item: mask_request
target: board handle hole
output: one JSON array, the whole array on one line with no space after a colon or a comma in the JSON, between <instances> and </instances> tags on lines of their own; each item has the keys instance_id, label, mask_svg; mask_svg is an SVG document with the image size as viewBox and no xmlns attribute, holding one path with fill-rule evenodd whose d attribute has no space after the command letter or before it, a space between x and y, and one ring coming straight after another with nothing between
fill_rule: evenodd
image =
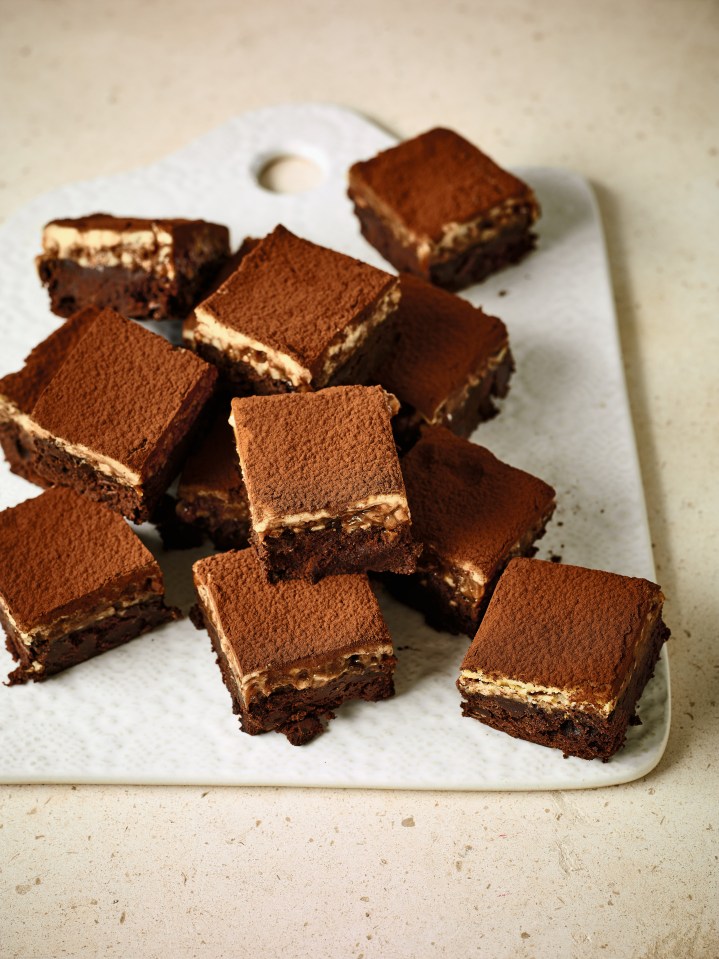
<instances>
[{"instance_id":1,"label":"board handle hole","mask_svg":"<svg viewBox=\"0 0 719 959\"><path fill-rule=\"evenodd\" d=\"M296 193L305 192L315 188L324 180L325 176L324 172L316 162L303 156L295 154L284 154L268 159L257 173L257 181L262 188L268 191L276 193Z\"/></svg>"}]
</instances>

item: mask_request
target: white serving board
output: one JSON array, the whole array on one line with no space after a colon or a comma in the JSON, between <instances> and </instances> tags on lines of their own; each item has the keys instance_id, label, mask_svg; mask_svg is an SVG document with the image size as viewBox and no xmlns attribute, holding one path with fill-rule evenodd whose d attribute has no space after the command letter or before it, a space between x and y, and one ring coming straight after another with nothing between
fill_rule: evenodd
<instances>
[{"instance_id":1,"label":"white serving board","mask_svg":"<svg viewBox=\"0 0 719 959\"><path fill-rule=\"evenodd\" d=\"M596 787L633 780L649 772L661 758L669 731L669 675L665 652L640 704L641 726L631 728L625 749L608 764L563 758L558 751L519 741L461 716L455 681L468 639L436 633L415 613L384 597L382 603L398 652L395 699L379 704L351 703L343 706L323 737L299 749L277 734L254 737L241 734L206 635L195 630L186 618L40 684L0 689L0 781L9 782L236 784L478 790L516 790ZM465 292L468 299L507 321L517 369L500 415L474 435L502 459L537 474L557 488L558 507L538 556L559 555L567 562L654 578L651 548L618 341L610 281L598 208L586 180L566 170L527 167L517 171L534 186L543 208L538 251L521 264ZM104 211L128 215L203 217L230 225L235 246L246 234L263 235L280 222L301 235L388 269L387 263L362 238L345 194L346 168L395 142L387 133L350 111L323 104L297 104L261 110L235 119L151 167L64 187L35 199L0 227L0 374L18 368L31 347L57 326L33 267L43 224L52 218ZM320 186L302 194L276 194L260 188L255 177L269 158L295 153L316 161L326 176ZM172 598L188 608L193 600L190 565L202 552L158 553ZM37 494L36 488L11 474L3 462L0 474L0 509ZM12 669L10 656L0 653L0 676Z\"/></svg>"}]
</instances>

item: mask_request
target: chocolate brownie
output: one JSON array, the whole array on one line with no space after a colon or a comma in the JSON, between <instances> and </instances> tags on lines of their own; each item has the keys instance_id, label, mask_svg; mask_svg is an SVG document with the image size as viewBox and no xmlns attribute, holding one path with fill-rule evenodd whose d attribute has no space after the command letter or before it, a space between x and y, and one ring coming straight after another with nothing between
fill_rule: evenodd
<instances>
[{"instance_id":1,"label":"chocolate brownie","mask_svg":"<svg viewBox=\"0 0 719 959\"><path fill-rule=\"evenodd\" d=\"M152 556L126 522L104 506L86 500L72 490L56 487L0 513L0 619L7 635L7 648L19 665L9 676L9 685L47 679L50 675L118 646L164 622L178 618L178 611L165 605L162 572Z\"/></svg>"},{"instance_id":2,"label":"chocolate brownie","mask_svg":"<svg viewBox=\"0 0 719 959\"><path fill-rule=\"evenodd\" d=\"M206 532L218 549L242 548L248 545L250 528L249 506L240 468L233 430L228 421L229 402L219 405L210 428L196 445L185 463L179 482L176 511L181 520Z\"/></svg>"},{"instance_id":3,"label":"chocolate brownie","mask_svg":"<svg viewBox=\"0 0 719 959\"><path fill-rule=\"evenodd\" d=\"M513 363L506 326L500 319L486 314L463 299L408 274L400 277L401 295L397 323L399 334L397 347L378 369L377 380L400 400L401 410L392 422L400 445L406 449L416 440L422 424L443 425L460 435L468 436L480 422L493 416L497 412L493 399L507 395Z\"/></svg>"},{"instance_id":4,"label":"chocolate brownie","mask_svg":"<svg viewBox=\"0 0 719 959\"><path fill-rule=\"evenodd\" d=\"M193 616L197 625L207 629L242 729L252 735L274 730L285 735L293 745L303 745L323 732L323 721L334 718L334 710L350 699L381 700L393 695L393 671L396 662L390 636L366 575L328 577L315 586L300 581L270 585L252 549L219 554L197 562L193 568L200 606Z\"/></svg>"},{"instance_id":5,"label":"chocolate brownie","mask_svg":"<svg viewBox=\"0 0 719 959\"><path fill-rule=\"evenodd\" d=\"M280 396L233 399L232 416L240 462L250 505L252 543L272 580L295 578L317 579L328 574L388 570L407 573L415 569L416 545L412 542L409 509L389 419L397 403L380 387L347 386L330 388L314 393L288 394Z\"/></svg>"},{"instance_id":6,"label":"chocolate brownie","mask_svg":"<svg viewBox=\"0 0 719 959\"><path fill-rule=\"evenodd\" d=\"M177 471L199 417L214 388L217 375L214 368L186 350L172 347L165 339L107 309L101 312L65 359L36 402L28 419L36 454L35 469L48 484L70 486L89 497L103 502L137 523L147 519Z\"/></svg>"},{"instance_id":7,"label":"chocolate brownie","mask_svg":"<svg viewBox=\"0 0 719 959\"><path fill-rule=\"evenodd\" d=\"M532 554L534 541L542 536L555 507L555 490L540 479L500 461L488 450L456 436L442 427L428 427L402 463L415 538L423 547L415 575L408 577L387 577L388 586L399 598L424 612L429 623L441 630L474 635L501 571L512 556Z\"/></svg>"},{"instance_id":8,"label":"chocolate brownie","mask_svg":"<svg viewBox=\"0 0 719 959\"><path fill-rule=\"evenodd\" d=\"M53 220L45 226L42 239L43 252L36 260L39 277L50 293L51 308L57 315L68 316L84 306L110 307L127 316L138 318L164 319L185 316L196 303L198 297L230 256L228 227L200 220L117 217L102 212L75 219Z\"/></svg>"},{"instance_id":9,"label":"chocolate brownie","mask_svg":"<svg viewBox=\"0 0 719 959\"><path fill-rule=\"evenodd\" d=\"M235 395L266 394L312 391L331 384L366 381L395 338L394 324L389 322L395 311L400 295L398 278L361 262L298 237L280 226L256 245L219 289L196 308L194 316L184 324L183 336L188 345L206 359L216 364Z\"/></svg>"},{"instance_id":10,"label":"chocolate brownie","mask_svg":"<svg viewBox=\"0 0 719 959\"><path fill-rule=\"evenodd\" d=\"M629 724L635 721L636 705L650 677L669 632L662 619L663 596L659 587L648 581L597 570L526 559L513 559L500 579L482 624L463 662L457 685L464 699L463 713L518 738L563 750L564 755L607 761L623 744Z\"/></svg>"},{"instance_id":11,"label":"chocolate brownie","mask_svg":"<svg viewBox=\"0 0 719 959\"><path fill-rule=\"evenodd\" d=\"M0 443L11 470L31 482L44 487L48 485L35 468L36 457L32 429L29 418L35 404L68 353L77 343L100 312L96 307L88 307L79 311L35 347L27 357L23 368L0 379Z\"/></svg>"},{"instance_id":12,"label":"chocolate brownie","mask_svg":"<svg viewBox=\"0 0 719 959\"><path fill-rule=\"evenodd\" d=\"M398 270L413 273L447 289L461 289L520 259L535 246L535 238L530 229L541 211L530 186L506 171L461 136L451 130L436 128L387 150L366 161L354 164L349 171L349 192L365 238Z\"/></svg>"}]
</instances>

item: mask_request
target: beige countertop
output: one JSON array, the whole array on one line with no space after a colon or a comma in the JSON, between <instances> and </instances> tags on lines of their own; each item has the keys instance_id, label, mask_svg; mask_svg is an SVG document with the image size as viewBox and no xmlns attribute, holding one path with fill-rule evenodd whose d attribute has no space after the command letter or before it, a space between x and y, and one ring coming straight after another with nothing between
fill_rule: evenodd
<instances>
[{"instance_id":1,"label":"beige countertop","mask_svg":"<svg viewBox=\"0 0 719 959\"><path fill-rule=\"evenodd\" d=\"M329 2L129 0L122 4L3 0L0 53L3 120L0 215L6 215L39 192L72 180L127 169L158 158L239 112L289 100L330 100L361 110L403 137L438 124L455 127L505 164L567 165L589 177L597 190L607 234L632 411L636 428L659 579L666 593L673 687L673 727L660 767L641 782L592 792L515 794L394 793L247 788L3 787L0 793L0 868L3 920L0 954L15 957L146 956L481 957L712 957L719 955L719 806L716 624L718 620L719 330L717 323L717 223L719 211L719 8L710 0L616 0L583 4L568 0L440 3L369 0L360 7Z\"/></svg>"}]
</instances>

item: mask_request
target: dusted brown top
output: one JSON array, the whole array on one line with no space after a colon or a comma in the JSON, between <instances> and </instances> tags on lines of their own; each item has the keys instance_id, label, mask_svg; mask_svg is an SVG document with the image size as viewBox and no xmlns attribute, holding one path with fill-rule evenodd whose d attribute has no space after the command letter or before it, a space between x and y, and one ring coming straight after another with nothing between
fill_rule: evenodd
<instances>
[{"instance_id":1,"label":"dusted brown top","mask_svg":"<svg viewBox=\"0 0 719 959\"><path fill-rule=\"evenodd\" d=\"M573 699L601 706L615 698L634 666L638 641L648 617L653 617L661 607L663 596L658 586L644 579L627 577L607 572L529 559L514 559L509 563L499 582L478 632L462 664L462 670L479 671L494 679L509 678L525 683L573 692Z\"/></svg>"},{"instance_id":2,"label":"dusted brown top","mask_svg":"<svg viewBox=\"0 0 719 959\"><path fill-rule=\"evenodd\" d=\"M371 650L373 646L391 644L391 640L366 574L330 576L313 585L303 581L291 581L270 585L253 549L216 554L200 561L193 566L196 587L203 587L209 592L219 620L217 624L234 648L243 676L254 671L300 663L318 664L339 654Z\"/></svg>"},{"instance_id":3,"label":"dusted brown top","mask_svg":"<svg viewBox=\"0 0 719 959\"><path fill-rule=\"evenodd\" d=\"M421 439L403 460L402 465L412 519L414 538L431 549L443 560L459 564L470 564L490 579L514 545L553 508L555 493L552 487L532 475L503 463L487 450L455 435L443 427L428 427L423 431Z\"/></svg>"},{"instance_id":4,"label":"dusted brown top","mask_svg":"<svg viewBox=\"0 0 719 959\"><path fill-rule=\"evenodd\" d=\"M228 421L230 411L229 402L222 404L209 429L198 444L193 449L186 462L181 475L178 491L178 500L202 492L213 492L235 496L244 496L244 486L233 431Z\"/></svg>"},{"instance_id":5,"label":"dusted brown top","mask_svg":"<svg viewBox=\"0 0 719 959\"><path fill-rule=\"evenodd\" d=\"M92 305L78 311L32 350L26 359L23 368L0 379L0 396L5 396L23 413L29 414L40 395L69 352L84 334L88 326L98 315L100 310Z\"/></svg>"},{"instance_id":6,"label":"dusted brown top","mask_svg":"<svg viewBox=\"0 0 719 959\"><path fill-rule=\"evenodd\" d=\"M430 420L444 401L467 382L471 376L484 373L492 359L508 348L508 333L501 319L486 314L466 301L413 276L405 274L400 278L401 298L398 311L399 343L378 372L377 378L385 388Z\"/></svg>"},{"instance_id":7,"label":"dusted brown top","mask_svg":"<svg viewBox=\"0 0 719 959\"><path fill-rule=\"evenodd\" d=\"M441 239L444 227L451 223L468 223L506 200L528 198L535 203L531 189L521 180L503 169L460 135L448 129L435 128L415 138L403 142L366 161L354 164L350 170L351 189L360 189L364 185L411 231L437 241Z\"/></svg>"},{"instance_id":8,"label":"dusted brown top","mask_svg":"<svg viewBox=\"0 0 719 959\"><path fill-rule=\"evenodd\" d=\"M218 290L200 306L202 311L209 314L219 323L246 336L271 349L290 356L315 375L320 372L327 348L351 325L363 319L374 309L382 295L397 283L396 277L357 260L298 237L279 225L242 259L240 266Z\"/></svg>"},{"instance_id":9,"label":"dusted brown top","mask_svg":"<svg viewBox=\"0 0 719 959\"><path fill-rule=\"evenodd\" d=\"M102 455L110 457L132 470L141 472L166 432L182 412L191 395L198 389L209 391L217 376L216 370L189 351L172 347L166 340L109 309L104 309L70 353L34 407L32 417L40 426L66 442L82 445Z\"/></svg>"},{"instance_id":10,"label":"dusted brown top","mask_svg":"<svg viewBox=\"0 0 719 959\"><path fill-rule=\"evenodd\" d=\"M268 518L325 511L332 516L341 515L351 506L373 496L404 495L404 486L392 433L387 395L381 387L346 386L329 388L316 393L290 394L233 399L232 406L239 457L255 525Z\"/></svg>"},{"instance_id":11,"label":"dusted brown top","mask_svg":"<svg viewBox=\"0 0 719 959\"><path fill-rule=\"evenodd\" d=\"M145 578L157 589L162 589L162 574L152 555L122 518L106 507L82 497L70 489L55 487L0 514L0 597L21 629L27 630L40 625L49 625L61 616L83 610L91 610L100 599L120 598L129 584L141 585Z\"/></svg>"}]
</instances>

